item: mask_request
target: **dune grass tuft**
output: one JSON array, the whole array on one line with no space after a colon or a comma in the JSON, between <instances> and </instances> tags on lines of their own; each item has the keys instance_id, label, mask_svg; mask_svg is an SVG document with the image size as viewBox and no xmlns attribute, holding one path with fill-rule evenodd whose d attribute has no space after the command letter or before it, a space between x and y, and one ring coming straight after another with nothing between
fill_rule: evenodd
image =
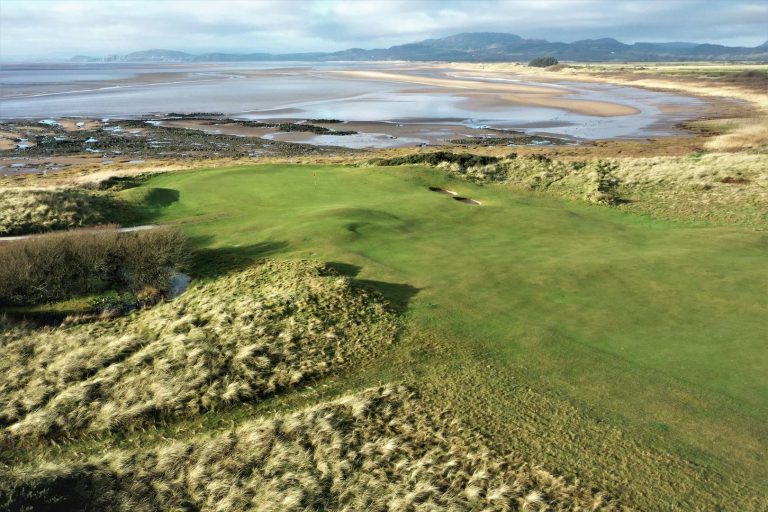
<instances>
[{"instance_id":1,"label":"dune grass tuft","mask_svg":"<svg viewBox=\"0 0 768 512\"><path fill-rule=\"evenodd\" d=\"M618 507L599 493L489 450L480 438L437 411L430 411L408 387L387 385L268 419L247 420L227 432L179 441L169 441L140 452L124 450L111 451L84 462L17 467L5 474L6 505L41 507L51 502L93 509L132 510L249 510L289 512L311 510L356 511L396 511L467 510L506 511L614 510Z\"/></svg>"},{"instance_id":2,"label":"dune grass tuft","mask_svg":"<svg viewBox=\"0 0 768 512\"><path fill-rule=\"evenodd\" d=\"M67 229L94 225L109 222L110 216L107 212L115 206L113 200L109 196L76 188L45 189L41 188L0 188L0 236L10 236L44 232L60 229Z\"/></svg>"},{"instance_id":3,"label":"dune grass tuft","mask_svg":"<svg viewBox=\"0 0 768 512\"><path fill-rule=\"evenodd\" d=\"M360 360L392 342L396 331L395 318L380 300L320 264L306 261L286 262L270 261L193 289L171 302L113 321L38 330L6 329L0 336L0 439L7 444L27 439L60 440L98 432L122 430L163 417L194 414L240 402L257 400L321 375L352 360Z\"/></svg>"}]
</instances>

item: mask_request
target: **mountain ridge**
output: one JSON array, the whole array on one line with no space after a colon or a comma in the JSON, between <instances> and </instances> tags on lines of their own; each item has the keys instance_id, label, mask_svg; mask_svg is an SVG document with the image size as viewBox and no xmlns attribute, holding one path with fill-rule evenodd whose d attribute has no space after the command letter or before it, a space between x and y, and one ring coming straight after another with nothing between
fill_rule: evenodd
<instances>
[{"instance_id":1,"label":"mountain ridge","mask_svg":"<svg viewBox=\"0 0 768 512\"><path fill-rule=\"evenodd\" d=\"M245 61L336 61L340 60L365 61L407 60L414 61L503 62L531 60L532 58L550 56L566 61L600 62L621 61L666 61L737 60L768 61L768 41L756 47L730 47L716 44L681 42L637 42L629 45L612 38L585 39L569 43L553 42L542 39L527 39L515 34L494 32L469 32L376 49L353 48L334 52L316 52L277 54L263 52L241 53L212 52L201 54L194 54L175 50L155 49L132 52L124 55L112 55L104 58L84 56L73 57L71 61L80 62L222 62Z\"/></svg>"}]
</instances>

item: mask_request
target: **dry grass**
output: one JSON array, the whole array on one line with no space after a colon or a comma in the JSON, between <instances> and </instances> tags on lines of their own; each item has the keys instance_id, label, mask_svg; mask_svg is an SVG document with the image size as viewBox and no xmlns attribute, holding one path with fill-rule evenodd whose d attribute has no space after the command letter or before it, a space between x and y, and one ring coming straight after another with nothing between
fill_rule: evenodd
<instances>
[{"instance_id":1,"label":"dry grass","mask_svg":"<svg viewBox=\"0 0 768 512\"><path fill-rule=\"evenodd\" d=\"M410 511L613 510L618 508L603 495L489 450L475 435L435 411L428 410L407 387L384 386L269 419L248 420L227 432L180 441L169 441L143 451L111 451L86 463L37 464L15 468L6 473L7 505L40 507L57 499L59 508L75 505L92 509L129 510L222 510L297 511L315 510L364 511Z\"/></svg>"},{"instance_id":2,"label":"dry grass","mask_svg":"<svg viewBox=\"0 0 768 512\"><path fill-rule=\"evenodd\" d=\"M768 185L768 155L751 154L705 153L703 154L694 154L684 157L660 157L617 159L619 166L616 172L624 184L637 185L645 183L666 184L672 187L690 185L692 181L698 186L709 184L715 186L722 183L725 178L743 177L764 190Z\"/></svg>"},{"instance_id":3,"label":"dry grass","mask_svg":"<svg viewBox=\"0 0 768 512\"><path fill-rule=\"evenodd\" d=\"M704 144L704 148L711 151L740 151L747 150L751 151L768 152L768 118L753 118L751 119L740 119L732 121L733 127L723 134L710 139Z\"/></svg>"},{"instance_id":4,"label":"dry grass","mask_svg":"<svg viewBox=\"0 0 768 512\"><path fill-rule=\"evenodd\" d=\"M6 445L25 440L71 439L84 434L126 429L163 417L194 414L240 402L257 400L321 375L352 360L360 361L392 342L396 331L395 318L375 296L353 287L349 279L337 275L316 262L267 262L191 290L175 300L116 321L30 331L9 328L0 334L0 438Z\"/></svg>"},{"instance_id":5,"label":"dry grass","mask_svg":"<svg viewBox=\"0 0 768 512\"><path fill-rule=\"evenodd\" d=\"M621 208L662 218L686 219L724 224L740 224L763 228L768 226L768 155L737 153L715 153L711 154L694 154L687 157L658 157L621 159L616 173L621 182L619 192L627 201Z\"/></svg>"},{"instance_id":6,"label":"dry grass","mask_svg":"<svg viewBox=\"0 0 768 512\"><path fill-rule=\"evenodd\" d=\"M87 226L105 222L104 208L109 199L103 196L74 188L8 188L0 190L0 236L18 235Z\"/></svg>"}]
</instances>

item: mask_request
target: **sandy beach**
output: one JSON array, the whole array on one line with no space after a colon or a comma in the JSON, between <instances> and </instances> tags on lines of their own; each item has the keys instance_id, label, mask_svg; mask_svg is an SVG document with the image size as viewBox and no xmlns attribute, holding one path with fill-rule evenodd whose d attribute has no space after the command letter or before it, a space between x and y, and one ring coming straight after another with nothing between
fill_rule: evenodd
<instances>
[{"instance_id":1,"label":"sandy beach","mask_svg":"<svg viewBox=\"0 0 768 512\"><path fill-rule=\"evenodd\" d=\"M323 72L329 75L361 79L424 85L452 90L457 93L462 93L467 91L487 93L492 93L499 104L503 103L561 109L585 115L604 117L630 115L640 113L638 109L627 105L605 101L583 100L566 98L575 92L566 88L512 83L487 82L448 77L444 78L430 77L404 73L373 71L350 71L343 70Z\"/></svg>"}]
</instances>

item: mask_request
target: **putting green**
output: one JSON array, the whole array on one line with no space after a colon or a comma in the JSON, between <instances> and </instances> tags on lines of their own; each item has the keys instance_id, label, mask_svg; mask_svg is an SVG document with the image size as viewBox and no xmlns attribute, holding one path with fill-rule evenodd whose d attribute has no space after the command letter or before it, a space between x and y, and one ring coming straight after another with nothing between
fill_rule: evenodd
<instances>
[{"instance_id":1,"label":"putting green","mask_svg":"<svg viewBox=\"0 0 768 512\"><path fill-rule=\"evenodd\" d=\"M263 256L312 258L330 262L376 288L405 309L408 328L397 355L354 376L359 384L404 376L423 380L429 389L442 389L474 426L500 438L519 436L522 427L529 437L542 439L559 429L571 432L571 437L539 446L536 441L524 441L523 453L538 452L540 461L565 474L587 474L614 490L623 486L635 503L653 504L651 495L664 496L664 478L678 478L670 488L687 504L703 504L701 492L716 495L720 491L697 489L696 479L725 477L746 493L767 474L763 457L768 437L768 354L765 344L768 334L768 235L759 231L722 227L696 227L623 214L609 208L513 193L501 186L476 186L425 168L360 168L321 166L264 165L260 166L170 173L154 177L142 186L178 191L178 201L148 208L153 222L178 223L202 251L195 271L206 276ZM647 461L619 461L621 468L581 466L609 464L610 440L599 441L604 424L631 437L617 442L670 454L675 464L649 456ZM538 419L527 416L521 393L526 389L557 404L540 412ZM465 204L427 188L431 186L446 188L482 202L482 206ZM581 424L597 429L591 434L570 431Z\"/></svg>"}]
</instances>

